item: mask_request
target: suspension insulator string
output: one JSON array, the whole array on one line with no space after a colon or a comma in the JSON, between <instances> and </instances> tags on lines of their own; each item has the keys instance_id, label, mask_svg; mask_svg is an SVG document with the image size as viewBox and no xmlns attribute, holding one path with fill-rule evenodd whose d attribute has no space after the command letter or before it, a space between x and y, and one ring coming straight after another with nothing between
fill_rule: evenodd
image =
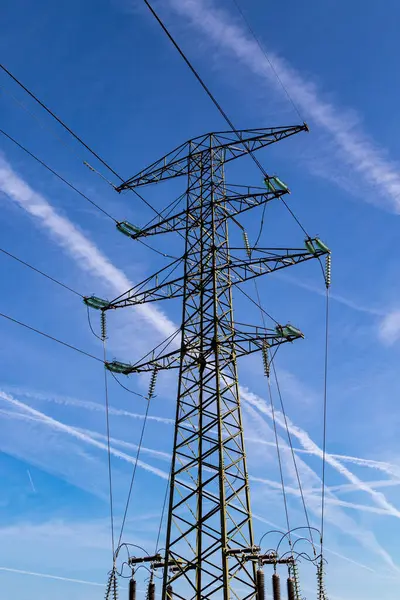
<instances>
[{"instance_id":1,"label":"suspension insulator string","mask_svg":"<svg viewBox=\"0 0 400 600\"><path fill-rule=\"evenodd\" d=\"M325 276L325 280L326 288L330 288L331 284L331 253L329 252L326 256Z\"/></svg>"},{"instance_id":2,"label":"suspension insulator string","mask_svg":"<svg viewBox=\"0 0 400 600\"><path fill-rule=\"evenodd\" d=\"M169 584L166 589L166 596L167 600L173 600L173 589L171 584Z\"/></svg>"},{"instance_id":3,"label":"suspension insulator string","mask_svg":"<svg viewBox=\"0 0 400 600\"><path fill-rule=\"evenodd\" d=\"M158 373L158 369L155 367L152 373L148 392L148 401L150 401L154 396L154 395L156 384Z\"/></svg>"},{"instance_id":4,"label":"suspension insulator string","mask_svg":"<svg viewBox=\"0 0 400 600\"><path fill-rule=\"evenodd\" d=\"M246 251L247 254L250 259L251 257L252 249L251 249L247 232L244 230L242 231L244 243Z\"/></svg>"},{"instance_id":5,"label":"suspension insulator string","mask_svg":"<svg viewBox=\"0 0 400 600\"><path fill-rule=\"evenodd\" d=\"M101 312L101 336L103 341L105 341L107 338L107 330L106 317L106 313L103 309Z\"/></svg>"},{"instance_id":6,"label":"suspension insulator string","mask_svg":"<svg viewBox=\"0 0 400 600\"><path fill-rule=\"evenodd\" d=\"M270 363L268 353L269 346L267 341L265 340L264 340L262 348L262 354L264 369L264 373L267 378L271 377L270 376Z\"/></svg>"}]
</instances>

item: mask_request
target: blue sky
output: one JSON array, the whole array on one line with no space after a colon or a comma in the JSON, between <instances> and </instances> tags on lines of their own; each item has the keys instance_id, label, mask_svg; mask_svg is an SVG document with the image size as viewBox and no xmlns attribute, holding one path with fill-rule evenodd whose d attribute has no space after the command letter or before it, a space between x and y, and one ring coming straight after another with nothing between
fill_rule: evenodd
<instances>
[{"instance_id":1,"label":"blue sky","mask_svg":"<svg viewBox=\"0 0 400 600\"><path fill-rule=\"evenodd\" d=\"M400 331L398 216L400 212L399 137L396 132L400 80L397 69L399 8L396 2L354 4L345 2L269 3L253 0L242 7L267 50L277 72L311 130L263 151L259 156L268 173L276 173L291 186L290 204L312 235L319 234L333 250L330 350L326 536L327 588L332 600L391 599L399 584L400 448L398 439ZM100 596L111 559L105 442L104 385L102 365L0 319L0 471L3 484L0 496L0 579L7 597L37 599L49 596L90 600ZM1 20L0 50L3 63L127 178L185 140L206 131L225 129L225 124L139 0L40 2L6 1ZM53 275L81 293L112 298L166 263L162 257L117 233L114 224L5 139L0 140L1 247ZM238 127L244 128L295 124L300 119L230 0L164 0L157 8ZM280 322L290 321L304 331L306 340L280 349L277 366L312 523L319 527L323 388L324 292L318 265L311 263L259 281L264 306ZM0 78L0 127L42 158L118 219L145 224L152 214L133 194L117 195L111 187L81 164L85 160L109 177L102 166L39 109L4 73ZM1 254L2 293L0 310L101 357L102 346L89 330L86 309L78 298ZM256 536L284 522L267 395L261 356L241 361L240 370ZM175 387L173 378L161 378L152 405L126 529L126 540L154 549L172 441ZM173 302L149 309L120 311L109 318L108 356L131 362L167 336L179 322L179 307ZM112 457L116 519L120 522L145 407L144 401L110 382ZM268 205L262 245L302 246L304 236L279 203ZM285 444L285 433L279 421L292 526L305 524ZM233 182L261 186L260 173L246 159L228 174ZM146 198L161 209L179 188L162 186L144 191ZM241 296L235 294L237 320L260 319ZM155 241L155 248L174 254L182 251L179 237ZM313 572L302 565L304 595L315 598ZM250 240L257 236L259 214L245 218ZM130 389L146 393L147 378L129 377Z\"/></svg>"}]
</instances>

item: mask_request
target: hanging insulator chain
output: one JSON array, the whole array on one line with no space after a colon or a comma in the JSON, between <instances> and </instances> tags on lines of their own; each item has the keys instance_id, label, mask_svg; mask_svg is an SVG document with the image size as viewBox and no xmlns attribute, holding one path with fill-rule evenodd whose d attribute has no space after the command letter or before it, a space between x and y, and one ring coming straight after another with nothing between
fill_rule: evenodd
<instances>
[{"instance_id":1,"label":"hanging insulator chain","mask_svg":"<svg viewBox=\"0 0 400 600\"><path fill-rule=\"evenodd\" d=\"M329 288L331 284L331 253L329 252L326 256L326 262L325 279L326 287Z\"/></svg>"},{"instance_id":2,"label":"hanging insulator chain","mask_svg":"<svg viewBox=\"0 0 400 600\"><path fill-rule=\"evenodd\" d=\"M101 336L103 341L105 341L107 338L107 332L106 315L106 311L102 310L101 313Z\"/></svg>"},{"instance_id":3,"label":"hanging insulator chain","mask_svg":"<svg viewBox=\"0 0 400 600\"><path fill-rule=\"evenodd\" d=\"M257 600L265 600L265 579L264 572L260 567L257 571L257 580L256 578L257 586Z\"/></svg>"},{"instance_id":4,"label":"hanging insulator chain","mask_svg":"<svg viewBox=\"0 0 400 600\"><path fill-rule=\"evenodd\" d=\"M157 379L158 371L158 370L159 369L155 368L152 373L150 382L149 386L148 395L147 399L150 400L154 397L155 388Z\"/></svg>"},{"instance_id":5,"label":"hanging insulator chain","mask_svg":"<svg viewBox=\"0 0 400 600\"><path fill-rule=\"evenodd\" d=\"M252 252L249 241L247 233L244 229L243 231L243 238L246 251L249 258L251 258L251 252Z\"/></svg>"},{"instance_id":6,"label":"hanging insulator chain","mask_svg":"<svg viewBox=\"0 0 400 600\"><path fill-rule=\"evenodd\" d=\"M262 349L262 353L264 369L264 373L267 378L271 377L270 376L270 364L268 352L268 348L269 348L268 344L265 340L263 343Z\"/></svg>"},{"instance_id":7,"label":"hanging insulator chain","mask_svg":"<svg viewBox=\"0 0 400 600\"><path fill-rule=\"evenodd\" d=\"M167 600L173 600L173 590L172 585L169 584L166 589L166 594Z\"/></svg>"},{"instance_id":8,"label":"hanging insulator chain","mask_svg":"<svg viewBox=\"0 0 400 600\"><path fill-rule=\"evenodd\" d=\"M273 599L274 600L281 600L280 575L276 573L275 572L272 576Z\"/></svg>"}]
</instances>

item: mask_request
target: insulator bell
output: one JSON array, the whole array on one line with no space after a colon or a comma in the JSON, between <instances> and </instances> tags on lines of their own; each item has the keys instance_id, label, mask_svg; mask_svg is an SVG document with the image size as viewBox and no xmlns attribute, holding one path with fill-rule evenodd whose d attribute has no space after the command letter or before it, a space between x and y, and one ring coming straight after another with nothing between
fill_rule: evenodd
<instances>
[{"instance_id":1,"label":"insulator bell","mask_svg":"<svg viewBox=\"0 0 400 600\"><path fill-rule=\"evenodd\" d=\"M262 355L263 359L264 371L265 376L269 378L270 376L270 365L268 353L268 343L264 341L262 348Z\"/></svg>"},{"instance_id":2,"label":"insulator bell","mask_svg":"<svg viewBox=\"0 0 400 600\"><path fill-rule=\"evenodd\" d=\"M257 584L257 600L265 600L265 579L264 572L261 568L257 570L257 580L256 578Z\"/></svg>"},{"instance_id":3,"label":"insulator bell","mask_svg":"<svg viewBox=\"0 0 400 600\"><path fill-rule=\"evenodd\" d=\"M101 312L101 336L103 341L107 339L107 332L106 317L106 313L103 309Z\"/></svg>"},{"instance_id":4,"label":"insulator bell","mask_svg":"<svg viewBox=\"0 0 400 600\"><path fill-rule=\"evenodd\" d=\"M172 585L168 585L166 589L166 594L167 600L173 600L173 590Z\"/></svg>"},{"instance_id":5,"label":"insulator bell","mask_svg":"<svg viewBox=\"0 0 400 600\"><path fill-rule=\"evenodd\" d=\"M251 249L248 237L247 232L243 230L243 238L246 251L249 258L251 258Z\"/></svg>"},{"instance_id":6,"label":"insulator bell","mask_svg":"<svg viewBox=\"0 0 400 600\"><path fill-rule=\"evenodd\" d=\"M325 277L326 287L329 288L331 284L331 255L329 252L326 256L326 264Z\"/></svg>"},{"instance_id":7,"label":"insulator bell","mask_svg":"<svg viewBox=\"0 0 400 600\"><path fill-rule=\"evenodd\" d=\"M295 590L295 585L294 578L293 580L290 576L287 580L287 586L288 596L288 600L298 600L296 599Z\"/></svg>"},{"instance_id":8,"label":"insulator bell","mask_svg":"<svg viewBox=\"0 0 400 600\"><path fill-rule=\"evenodd\" d=\"M132 578L131 579L129 583L129 600L136 600L136 580Z\"/></svg>"},{"instance_id":9,"label":"insulator bell","mask_svg":"<svg viewBox=\"0 0 400 600\"><path fill-rule=\"evenodd\" d=\"M158 369L156 368L155 368L152 373L150 382L149 386L148 395L148 400L150 400L154 395L157 378L158 373Z\"/></svg>"},{"instance_id":10,"label":"insulator bell","mask_svg":"<svg viewBox=\"0 0 400 600\"><path fill-rule=\"evenodd\" d=\"M281 599L280 576L276 573L275 572L272 576L273 599L274 600L281 600Z\"/></svg>"}]
</instances>

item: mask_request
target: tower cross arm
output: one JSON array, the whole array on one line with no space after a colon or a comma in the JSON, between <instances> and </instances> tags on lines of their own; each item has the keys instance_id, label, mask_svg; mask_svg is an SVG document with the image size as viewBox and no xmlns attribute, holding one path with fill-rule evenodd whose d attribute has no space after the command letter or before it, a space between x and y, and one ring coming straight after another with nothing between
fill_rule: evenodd
<instances>
[{"instance_id":1,"label":"tower cross arm","mask_svg":"<svg viewBox=\"0 0 400 600\"><path fill-rule=\"evenodd\" d=\"M214 200L214 206L224 206L227 218L232 217L262 205L289 192L288 188L284 188L274 189L271 183L269 191L259 191L263 188L246 188L246 193L239 193L236 189L231 191L227 185L227 194L218 199ZM176 232L183 231L188 227L200 227L201 221L200 215L197 215L190 211L186 210L181 211L164 219L160 219L141 229L137 227L131 232L124 233L135 240L141 238L171 232ZM124 223L120 223L119 226L124 226Z\"/></svg>"},{"instance_id":2,"label":"tower cross arm","mask_svg":"<svg viewBox=\"0 0 400 600\"><path fill-rule=\"evenodd\" d=\"M283 326L278 324L274 330L261 327L257 327L252 331L240 331L240 329L235 329L234 338L236 357L240 357L264 350L266 348L272 348L288 342L292 342L304 338L304 334L298 329L289 324Z\"/></svg>"},{"instance_id":3,"label":"tower cross arm","mask_svg":"<svg viewBox=\"0 0 400 600\"><path fill-rule=\"evenodd\" d=\"M254 250L250 250L250 258L240 259L232 257L229 263L231 274L232 284L236 285L259 276L289 267L326 255L328 252L322 249L315 249L311 251L300 249L264 249L258 248ZM234 248L233 250L241 250L249 253L249 248ZM263 255L259 257L253 257L253 253L259 253Z\"/></svg>"},{"instance_id":4,"label":"tower cross arm","mask_svg":"<svg viewBox=\"0 0 400 600\"><path fill-rule=\"evenodd\" d=\"M307 124L294 126L254 129L210 133L190 140L175 149L120 185L116 190L121 192L127 189L131 189L173 178L189 175L190 162L201 168L204 154L208 154L211 147L214 151L219 150L224 151L225 157L222 162L229 162L244 155L249 154L303 131L308 131Z\"/></svg>"}]
</instances>

